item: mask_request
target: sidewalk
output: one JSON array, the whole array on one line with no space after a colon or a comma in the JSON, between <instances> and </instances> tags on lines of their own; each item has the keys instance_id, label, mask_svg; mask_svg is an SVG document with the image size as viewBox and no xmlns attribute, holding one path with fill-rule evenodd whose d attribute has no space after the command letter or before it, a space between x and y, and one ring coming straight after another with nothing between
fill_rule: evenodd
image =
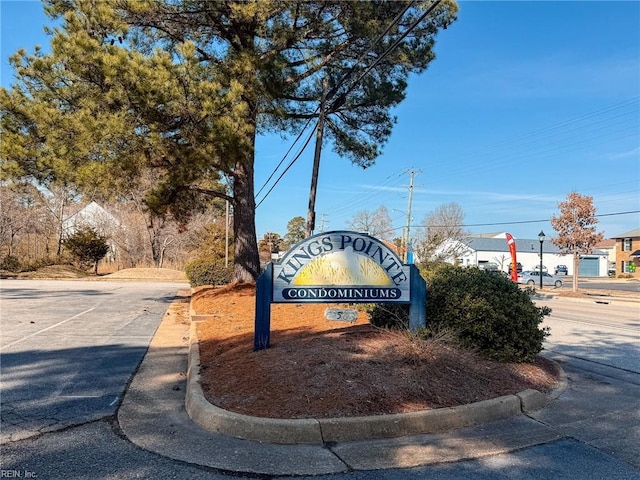
<instances>
[{"instance_id":1,"label":"sidewalk","mask_svg":"<svg viewBox=\"0 0 640 480\"><path fill-rule=\"evenodd\" d=\"M184 321L185 303L177 301L170 306L150 345L149 349L129 387L118 413L120 429L132 442L145 449L173 459L214 468L223 471L270 475L318 475L360 470L400 468L457 461L504 453L569 437L591 444L609 446L627 463L640 467L636 452L637 402L618 391L593 389L588 376L578 381L581 373L573 373L575 382L558 391L559 398L541 410L522 414L463 428L454 428L447 432L403 436L395 438L309 443L286 445L270 441L246 440L206 430L191 420L185 408L185 397L188 391L189 324ZM266 433L264 419L245 417L242 432L250 431L257 439ZM357 419L349 419L355 432L359 428ZM206 405L197 407L201 412L212 406L205 401ZM215 420L213 428L220 428Z\"/></svg>"}]
</instances>

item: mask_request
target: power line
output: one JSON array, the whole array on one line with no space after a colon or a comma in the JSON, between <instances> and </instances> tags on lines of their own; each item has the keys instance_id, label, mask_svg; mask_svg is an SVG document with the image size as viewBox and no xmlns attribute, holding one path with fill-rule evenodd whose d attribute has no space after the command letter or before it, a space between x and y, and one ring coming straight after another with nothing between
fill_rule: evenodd
<instances>
[{"instance_id":1,"label":"power line","mask_svg":"<svg viewBox=\"0 0 640 480\"><path fill-rule=\"evenodd\" d=\"M557 132L559 128L576 123L580 121L604 114L621 108L639 103L640 97L636 96L615 104L600 108L591 112L556 123L521 135L516 136L504 142L488 145L477 151L474 153L480 153L484 150L490 150L496 147L500 147L516 143L520 143L521 140L536 136L542 133L553 132Z\"/></svg>"},{"instance_id":2,"label":"power line","mask_svg":"<svg viewBox=\"0 0 640 480\"><path fill-rule=\"evenodd\" d=\"M528 224L548 222L550 219L541 219L539 220L513 221L509 222L482 223L474 224L470 224L454 225L457 227L476 227L508 225ZM640 213L640 210L635 210L633 211L619 212L603 214L597 214L593 216L597 218L604 217L625 215L629 214ZM414 227L427 228L426 226L422 225L414 225Z\"/></svg>"},{"instance_id":3,"label":"power line","mask_svg":"<svg viewBox=\"0 0 640 480\"><path fill-rule=\"evenodd\" d=\"M313 118L309 118L307 122L294 141L283 157L278 164L274 169L262 186L254 196L256 199L262 191L266 186L285 160L289 154L293 149L295 145L299 140L304 132L307 128L311 122Z\"/></svg>"},{"instance_id":4,"label":"power line","mask_svg":"<svg viewBox=\"0 0 640 480\"><path fill-rule=\"evenodd\" d=\"M356 65L361 62L384 37L401 19L404 15L413 5L416 1L412 0L405 7L392 21L378 37L374 41L360 56L356 61L351 69L346 73L342 77L327 95L327 99L331 99L342 86L356 70ZM314 117L310 117L307 122L282 159L274 169L255 196L256 198L266 186L273 177L311 122ZM312 115L320 112L320 106L317 106ZM261 203L266 198L266 194ZM290 164L287 169L292 165ZM281 175L279 179L283 177ZM268 191L273 190L273 188Z\"/></svg>"},{"instance_id":5,"label":"power line","mask_svg":"<svg viewBox=\"0 0 640 480\"><path fill-rule=\"evenodd\" d=\"M531 132L508 139L504 141L461 153L465 157L473 157L477 159L475 166L468 166L456 168L449 168L440 175L436 174L434 178L445 178L462 175L468 175L473 172L479 170L495 169L515 161L520 161L530 158L541 159L540 154L547 158L555 154L571 151L584 150L591 146L600 144L604 140L612 141L630 137L637 136L637 126L620 128L621 121L626 117L637 116L640 96L629 99ZM507 152L507 148L514 145L519 149L514 152ZM583 132L583 138L571 132ZM606 122L605 129L599 126Z\"/></svg>"},{"instance_id":6,"label":"power line","mask_svg":"<svg viewBox=\"0 0 640 480\"><path fill-rule=\"evenodd\" d=\"M356 86L361 80L387 56L400 45L406 36L407 36L430 14L441 1L442 0L436 0L406 31L401 34L399 38L372 63L351 85L332 105L332 107L336 104L337 100L344 99Z\"/></svg>"},{"instance_id":7,"label":"power line","mask_svg":"<svg viewBox=\"0 0 640 480\"><path fill-rule=\"evenodd\" d=\"M343 102L345 98L370 71L374 68L387 56L400 45L405 38L430 14L442 0L436 0L419 18L402 33L398 39L389 47L352 83L350 87L335 100L331 104L330 110L338 105L338 101ZM389 26L378 37L368 49L357 59L356 64L360 62L372 49L375 45L381 41L384 37L411 7L415 3L412 1L397 15ZM300 156L308 144L310 139L309 139L295 159L291 162L258 204L257 203L256 208L263 202L287 171ZM353 68L343 76L336 86L326 95L328 100L329 94L334 95L342 85L354 72L356 68ZM272 173L267 181L272 178L275 173L284 160L284 158ZM320 110L319 106L314 110L313 115ZM301 135L301 133L296 140L297 141ZM261 192L265 185L260 190Z\"/></svg>"},{"instance_id":8,"label":"power line","mask_svg":"<svg viewBox=\"0 0 640 480\"><path fill-rule=\"evenodd\" d=\"M428 227L422 224L418 224L410 225L414 228L444 227L458 227L462 228L473 227L499 226L506 225L510 225L531 224L548 222L550 219L540 219L536 220L515 221L505 222L482 223L470 224L442 225L431 225ZM593 215L597 218L604 217L617 216L640 213L640 210L635 210L631 211L619 212ZM405 226L393 228L380 233L387 233L406 228Z\"/></svg>"},{"instance_id":9,"label":"power line","mask_svg":"<svg viewBox=\"0 0 640 480\"><path fill-rule=\"evenodd\" d=\"M313 137L317 127L317 124L311 132L301 149L298 153L291 161L264 196L257 204L255 208L257 209L264 201L277 185L282 178L293 165L302 154Z\"/></svg>"},{"instance_id":10,"label":"power line","mask_svg":"<svg viewBox=\"0 0 640 480\"><path fill-rule=\"evenodd\" d=\"M351 196L347 200L325 207L334 214L340 214L348 211L367 203L375 197L380 201L380 190L391 185L397 177L399 177L406 172L403 170L399 170L389 175L380 183L367 187L367 191ZM397 195L396 191L393 192Z\"/></svg>"},{"instance_id":11,"label":"power line","mask_svg":"<svg viewBox=\"0 0 640 480\"><path fill-rule=\"evenodd\" d=\"M407 11L412 7L416 0L411 0L401 12L399 12L389 25L385 29L363 53L357 59L349 70L327 94L327 100L331 100L342 86L356 70L356 66L365 59L376 45L377 45L402 18ZM337 100L342 98L350 92L348 91L339 96ZM389 49L383 53L384 56L388 55ZM360 77L355 83L356 83L363 77Z\"/></svg>"}]
</instances>

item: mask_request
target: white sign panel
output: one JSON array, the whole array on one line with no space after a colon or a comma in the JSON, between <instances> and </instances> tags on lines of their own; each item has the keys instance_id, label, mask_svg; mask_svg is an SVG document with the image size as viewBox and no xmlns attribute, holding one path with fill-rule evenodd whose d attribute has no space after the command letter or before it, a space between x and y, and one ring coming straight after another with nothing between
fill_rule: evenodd
<instances>
[{"instance_id":1,"label":"white sign panel","mask_svg":"<svg viewBox=\"0 0 640 480\"><path fill-rule=\"evenodd\" d=\"M344 231L335 231L316 235L305 240L292 247L279 262L273 265L273 303L332 302L357 303L382 302L410 303L410 267L403 264L399 257L389 247L379 240L362 233Z\"/></svg>"}]
</instances>

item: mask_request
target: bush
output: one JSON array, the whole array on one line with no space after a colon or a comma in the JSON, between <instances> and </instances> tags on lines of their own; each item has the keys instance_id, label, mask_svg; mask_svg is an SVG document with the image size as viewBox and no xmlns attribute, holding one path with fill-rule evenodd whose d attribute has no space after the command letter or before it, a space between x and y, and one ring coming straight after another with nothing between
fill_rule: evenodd
<instances>
[{"instance_id":1,"label":"bush","mask_svg":"<svg viewBox=\"0 0 640 480\"><path fill-rule=\"evenodd\" d=\"M229 283L233 277L233 265L225 267L223 259L208 257L199 258L190 262L185 265L185 273L192 287L204 285L223 285Z\"/></svg>"},{"instance_id":2,"label":"bush","mask_svg":"<svg viewBox=\"0 0 640 480\"><path fill-rule=\"evenodd\" d=\"M95 274L97 272L98 262L105 257L109 250L109 246L106 237L101 235L93 228L86 226L80 228L67 237L62 244L77 261L80 266L86 266L93 265Z\"/></svg>"},{"instance_id":3,"label":"bush","mask_svg":"<svg viewBox=\"0 0 640 480\"><path fill-rule=\"evenodd\" d=\"M60 264L60 263L53 259L47 258L40 258L27 263L20 263L20 272L33 272L45 267L53 265ZM69 262L62 262L63 264Z\"/></svg>"},{"instance_id":4,"label":"bush","mask_svg":"<svg viewBox=\"0 0 640 480\"><path fill-rule=\"evenodd\" d=\"M446 265L429 272L423 272L428 284L427 295L427 330L433 335L447 331L451 331L462 346L479 350L492 359L503 361L531 361L542 349L542 344L545 338L549 334L548 329L539 327L543 320L552 311L547 307L536 307L531 299L532 289L523 290L505 276L472 268L463 268Z\"/></svg>"},{"instance_id":5,"label":"bush","mask_svg":"<svg viewBox=\"0 0 640 480\"><path fill-rule=\"evenodd\" d=\"M426 327L422 333L430 337L448 335L463 347L477 350L493 360L513 362L531 361L542 349L542 344L549 330L540 327L541 321L552 311L547 307L536 307L530 297L532 289L522 290L508 278L502 275L473 268L464 268L447 265L439 265L421 273L427 281ZM408 306L395 304L376 305L371 313L371 324L393 328L405 328L408 324Z\"/></svg>"},{"instance_id":6,"label":"bush","mask_svg":"<svg viewBox=\"0 0 640 480\"><path fill-rule=\"evenodd\" d=\"M20 271L21 266L20 262L17 257L9 255L3 257L0 261L0 270L4 270L15 273Z\"/></svg>"}]
</instances>

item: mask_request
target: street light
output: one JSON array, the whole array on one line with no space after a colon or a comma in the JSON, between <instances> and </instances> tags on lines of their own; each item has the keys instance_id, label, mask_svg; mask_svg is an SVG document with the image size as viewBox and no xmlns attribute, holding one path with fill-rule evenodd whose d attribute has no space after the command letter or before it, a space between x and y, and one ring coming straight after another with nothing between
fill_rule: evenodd
<instances>
[{"instance_id":1,"label":"street light","mask_svg":"<svg viewBox=\"0 0 640 480\"><path fill-rule=\"evenodd\" d=\"M538 237L540 244L540 267L539 271L540 281L540 289L544 288L543 287L543 243L545 239L545 235L542 229L538 235Z\"/></svg>"}]
</instances>

